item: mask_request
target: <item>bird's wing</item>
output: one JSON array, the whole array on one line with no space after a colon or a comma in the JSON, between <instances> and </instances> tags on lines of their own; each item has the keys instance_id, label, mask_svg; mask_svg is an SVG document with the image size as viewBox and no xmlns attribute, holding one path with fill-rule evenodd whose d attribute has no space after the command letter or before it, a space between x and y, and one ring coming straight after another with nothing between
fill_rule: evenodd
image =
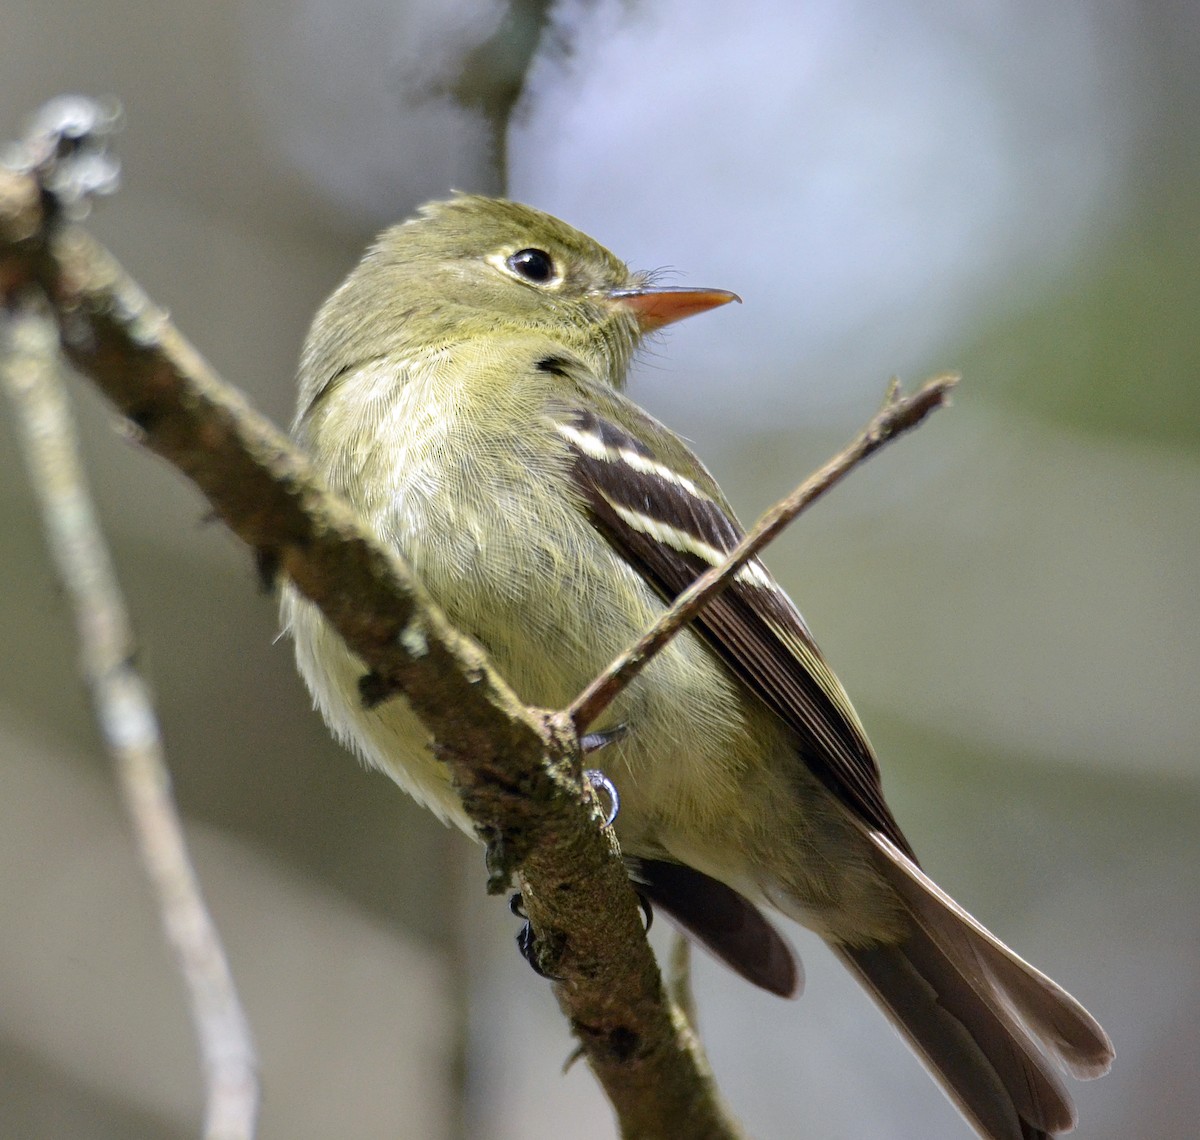
<instances>
[{"instance_id":1,"label":"bird's wing","mask_svg":"<svg viewBox=\"0 0 1200 1140\"><path fill-rule=\"evenodd\" d=\"M644 896L667 913L681 927L709 949L720 960L751 983L782 997L798 996L803 984L803 973L799 961L785 939L753 903L727 885L679 862L624 856L628 873Z\"/></svg>"},{"instance_id":2,"label":"bird's wing","mask_svg":"<svg viewBox=\"0 0 1200 1140\"><path fill-rule=\"evenodd\" d=\"M733 548L744 533L710 476L679 440L634 405L617 397L621 422L581 407L561 411L554 424L572 453L572 477L595 526L632 566L666 599L671 600ZM797 739L799 755L824 784L868 826L880 832L911 857L912 852L883 797L878 766L863 729L841 685L823 659L795 605L757 558L744 565L723 593L707 605L695 620L696 628L728 667L789 726ZM648 440L667 440L657 451Z\"/></svg>"}]
</instances>

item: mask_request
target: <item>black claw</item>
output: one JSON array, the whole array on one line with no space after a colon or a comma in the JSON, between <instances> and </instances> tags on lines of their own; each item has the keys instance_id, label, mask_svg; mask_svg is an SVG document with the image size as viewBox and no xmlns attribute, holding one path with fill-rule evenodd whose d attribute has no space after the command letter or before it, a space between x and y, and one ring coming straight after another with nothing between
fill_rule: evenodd
<instances>
[{"instance_id":1,"label":"black claw","mask_svg":"<svg viewBox=\"0 0 1200 1140\"><path fill-rule=\"evenodd\" d=\"M539 963L537 955L536 939L530 923L525 920L515 937L516 944L521 955L536 974L542 977L546 976Z\"/></svg>"},{"instance_id":2,"label":"black claw","mask_svg":"<svg viewBox=\"0 0 1200 1140\"><path fill-rule=\"evenodd\" d=\"M509 909L515 916L525 920L515 937L516 944L521 955L538 976L554 982L563 981L561 977L547 971L542 964L545 957L544 948L537 938L529 921L525 910L523 896L519 891L509 897Z\"/></svg>"},{"instance_id":3,"label":"black claw","mask_svg":"<svg viewBox=\"0 0 1200 1140\"><path fill-rule=\"evenodd\" d=\"M549 973L542 965L539 944L530 922L526 920L522 925L515 938L518 949L521 955L536 974L540 977L553 982L558 982L564 980L559 976ZM512 903L510 899L510 908Z\"/></svg>"}]
</instances>

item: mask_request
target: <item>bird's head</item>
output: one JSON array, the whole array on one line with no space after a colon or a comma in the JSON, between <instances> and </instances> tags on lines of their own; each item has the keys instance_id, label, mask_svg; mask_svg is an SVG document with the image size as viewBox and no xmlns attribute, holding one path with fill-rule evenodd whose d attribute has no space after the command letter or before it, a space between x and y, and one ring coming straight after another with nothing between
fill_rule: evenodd
<instances>
[{"instance_id":1,"label":"bird's head","mask_svg":"<svg viewBox=\"0 0 1200 1140\"><path fill-rule=\"evenodd\" d=\"M407 355L474 337L526 331L544 333L585 358L616 387L621 385L637 343L645 334L690 315L738 299L724 290L656 287L587 235L543 212L515 202L463 194L449 200L427 204L410 220L386 230L318 317L306 349L306 371L310 379L385 354Z\"/></svg>"}]
</instances>

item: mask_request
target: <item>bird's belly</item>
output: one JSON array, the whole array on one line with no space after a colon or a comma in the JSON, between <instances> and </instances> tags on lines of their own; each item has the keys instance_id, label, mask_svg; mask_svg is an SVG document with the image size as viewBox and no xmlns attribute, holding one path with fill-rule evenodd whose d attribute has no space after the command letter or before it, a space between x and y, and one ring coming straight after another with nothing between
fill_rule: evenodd
<instances>
[{"instance_id":1,"label":"bird's belly","mask_svg":"<svg viewBox=\"0 0 1200 1140\"><path fill-rule=\"evenodd\" d=\"M472 826L452 785L448 768L435 758L429 746L429 734L403 698L396 698L370 710L364 706L358 684L366 668L348 649L317 608L290 585L285 585L281 601L281 620L293 639L298 669L307 684L316 705L335 737L369 764L385 772L420 803L444 820L473 835Z\"/></svg>"},{"instance_id":2,"label":"bird's belly","mask_svg":"<svg viewBox=\"0 0 1200 1140\"><path fill-rule=\"evenodd\" d=\"M769 901L822 933L869 931L874 913L884 913L862 835L801 761L780 722L743 689L696 633L686 629L656 658L592 729L625 725L626 734L584 761L612 778L621 799L616 831L627 853L678 859L759 900ZM477 639L522 700L538 707L565 708L589 681L642 632L662 609L662 601L614 551L572 504L538 494L527 474L470 472L471 495L457 496L452 517L438 507L446 501L416 468L370 519L376 531L410 557L419 576L456 626ZM474 835L445 768L429 750L428 735L401 697L366 711L358 694L361 667L311 605L295 597L287 603L299 666L334 733L436 813Z\"/></svg>"}]
</instances>

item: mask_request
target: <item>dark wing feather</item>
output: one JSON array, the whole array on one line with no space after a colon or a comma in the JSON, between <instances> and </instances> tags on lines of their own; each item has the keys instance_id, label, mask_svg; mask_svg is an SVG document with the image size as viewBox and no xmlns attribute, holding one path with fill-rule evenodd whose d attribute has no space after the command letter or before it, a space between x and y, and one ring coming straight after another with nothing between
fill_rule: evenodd
<instances>
[{"instance_id":1,"label":"dark wing feather","mask_svg":"<svg viewBox=\"0 0 1200 1140\"><path fill-rule=\"evenodd\" d=\"M781 997L797 996L803 981L800 965L788 944L757 907L727 885L678 862L625 857L630 876L644 894L717 957L750 982Z\"/></svg>"},{"instance_id":2,"label":"dark wing feather","mask_svg":"<svg viewBox=\"0 0 1200 1140\"><path fill-rule=\"evenodd\" d=\"M878 766L864 732L842 688L825 663L796 607L757 560L701 611L694 625L716 653L795 733L803 761L841 801L910 856L916 859L883 797ZM573 453L572 477L598 529L666 600L672 600L711 565L711 559L683 548L685 541L664 541L662 528L636 525L642 519L653 520L694 541L696 548L723 554L734 547L744 533L727 506L693 481L665 478L651 468L656 458L644 442L616 424L589 411L574 410L567 420L576 437L598 445L583 447L564 432ZM622 452L649 462L638 464L621 461Z\"/></svg>"}]
</instances>

